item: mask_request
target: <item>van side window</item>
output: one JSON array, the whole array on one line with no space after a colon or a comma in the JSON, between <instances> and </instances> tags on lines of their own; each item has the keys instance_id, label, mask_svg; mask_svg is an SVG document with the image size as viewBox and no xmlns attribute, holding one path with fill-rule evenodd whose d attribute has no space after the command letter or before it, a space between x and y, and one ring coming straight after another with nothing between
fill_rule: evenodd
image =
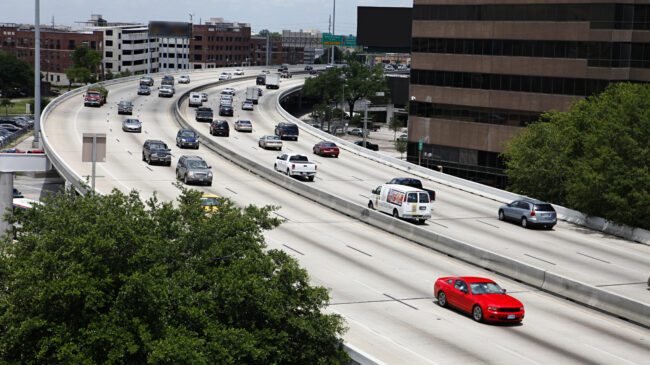
<instances>
[{"instance_id":1,"label":"van side window","mask_svg":"<svg viewBox=\"0 0 650 365\"><path fill-rule=\"evenodd\" d=\"M381 191L381 186L376 188L372 191L372 195L373 194L379 195Z\"/></svg>"}]
</instances>

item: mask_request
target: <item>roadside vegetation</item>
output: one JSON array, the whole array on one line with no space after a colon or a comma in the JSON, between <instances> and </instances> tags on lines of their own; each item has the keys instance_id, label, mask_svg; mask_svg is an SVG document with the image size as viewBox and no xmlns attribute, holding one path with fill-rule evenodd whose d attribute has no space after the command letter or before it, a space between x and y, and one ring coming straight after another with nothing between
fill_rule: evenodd
<instances>
[{"instance_id":1,"label":"roadside vegetation","mask_svg":"<svg viewBox=\"0 0 650 365\"><path fill-rule=\"evenodd\" d=\"M224 198L218 205L217 213L207 214L200 201L201 192L183 189L176 204L151 199L144 202L135 190L127 195L115 190L109 195L78 196L71 190L44 199L44 205L6 217L16 226L14 239L5 236L0 246L0 363L26 363L241 364L341 364L349 360L342 347L343 321L339 315L322 313L330 301L327 289L310 285L308 275L291 256L280 250L270 249L265 245L263 232L279 226L282 222L271 214L275 208L248 206L240 209Z\"/></svg>"},{"instance_id":2,"label":"roadside vegetation","mask_svg":"<svg viewBox=\"0 0 650 365\"><path fill-rule=\"evenodd\" d=\"M650 230L650 85L634 83L611 84L603 93L575 103L568 112L547 112L539 121L528 126L524 131L510 141L504 154L509 180L509 190L571 208L592 216L599 216L616 222Z\"/></svg>"}]
</instances>

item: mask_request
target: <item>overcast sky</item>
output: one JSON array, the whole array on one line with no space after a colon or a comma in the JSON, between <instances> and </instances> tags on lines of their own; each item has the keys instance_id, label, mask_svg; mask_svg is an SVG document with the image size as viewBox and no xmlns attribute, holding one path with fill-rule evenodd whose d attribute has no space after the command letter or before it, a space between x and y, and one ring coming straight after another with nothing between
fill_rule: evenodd
<instances>
[{"instance_id":1,"label":"overcast sky","mask_svg":"<svg viewBox=\"0 0 650 365\"><path fill-rule=\"evenodd\" d=\"M297 30L302 29L318 29L325 32L328 30L328 20L332 12L333 0L161 0L157 1L147 0L40 0L40 16L41 24L51 24L53 16L55 25L73 25L77 22L89 20L91 14L100 14L109 22L139 22L146 23L151 20L168 21L190 21L189 13L193 13L195 25L212 17L223 18L227 21L250 23L254 33L264 28L279 32L283 29ZM336 34L356 34L356 6L378 6L411 7L413 0L337 0L336 5ZM4 4L0 13L0 23L19 23L34 24L35 14L35 0L3 0Z\"/></svg>"}]
</instances>

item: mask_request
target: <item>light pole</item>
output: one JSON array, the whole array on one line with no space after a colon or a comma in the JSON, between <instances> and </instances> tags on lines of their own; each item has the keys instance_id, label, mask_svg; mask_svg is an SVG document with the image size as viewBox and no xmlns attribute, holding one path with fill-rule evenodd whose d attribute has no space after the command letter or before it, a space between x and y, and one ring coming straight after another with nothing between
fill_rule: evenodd
<instances>
[{"instance_id":1,"label":"light pole","mask_svg":"<svg viewBox=\"0 0 650 365\"><path fill-rule=\"evenodd\" d=\"M335 8L336 0L333 0L333 5L332 24L332 35L336 34L335 33ZM334 65L335 63L335 47L337 46L332 45L332 47L331 64Z\"/></svg>"},{"instance_id":2,"label":"light pole","mask_svg":"<svg viewBox=\"0 0 650 365\"><path fill-rule=\"evenodd\" d=\"M33 147L42 150L41 142L39 137L40 133L41 96L41 81L40 72L41 74L40 55L40 0L35 0L35 65L34 81L35 79L34 111L34 134Z\"/></svg>"},{"instance_id":3,"label":"light pole","mask_svg":"<svg viewBox=\"0 0 650 365\"><path fill-rule=\"evenodd\" d=\"M364 125L362 135L363 133L363 147L366 148L366 143L367 133L366 135L367 126L368 108L369 100L366 100L364 112Z\"/></svg>"}]
</instances>

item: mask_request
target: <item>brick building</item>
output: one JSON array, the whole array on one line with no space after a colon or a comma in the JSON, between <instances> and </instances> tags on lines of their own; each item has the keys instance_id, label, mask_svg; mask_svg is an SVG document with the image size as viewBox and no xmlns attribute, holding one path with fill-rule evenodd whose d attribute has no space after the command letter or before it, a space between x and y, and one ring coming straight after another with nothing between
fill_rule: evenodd
<instances>
[{"instance_id":1,"label":"brick building","mask_svg":"<svg viewBox=\"0 0 650 365\"><path fill-rule=\"evenodd\" d=\"M251 29L250 24L231 22L225 22L219 18L213 18L204 25L193 25L192 38L190 42L190 64L192 69L205 69L237 65L249 65L251 61L251 53L250 49L251 39Z\"/></svg>"},{"instance_id":2,"label":"brick building","mask_svg":"<svg viewBox=\"0 0 650 365\"><path fill-rule=\"evenodd\" d=\"M64 71L72 66L72 54L77 46L86 46L90 49L99 51L103 53L103 33L99 31L73 31L66 27L41 27L41 71L50 83L60 85L68 85L68 80ZM34 66L35 58L34 54L35 48L35 34L33 25L0 24L0 50L11 53ZM100 77L103 72L100 68Z\"/></svg>"},{"instance_id":3,"label":"brick building","mask_svg":"<svg viewBox=\"0 0 650 365\"><path fill-rule=\"evenodd\" d=\"M294 64L300 64L304 63L304 47L295 47L283 46L282 38L270 38L271 50L269 60L269 65ZM266 52L267 37L251 37L250 48L251 46L252 61L251 65L266 65Z\"/></svg>"}]
</instances>

